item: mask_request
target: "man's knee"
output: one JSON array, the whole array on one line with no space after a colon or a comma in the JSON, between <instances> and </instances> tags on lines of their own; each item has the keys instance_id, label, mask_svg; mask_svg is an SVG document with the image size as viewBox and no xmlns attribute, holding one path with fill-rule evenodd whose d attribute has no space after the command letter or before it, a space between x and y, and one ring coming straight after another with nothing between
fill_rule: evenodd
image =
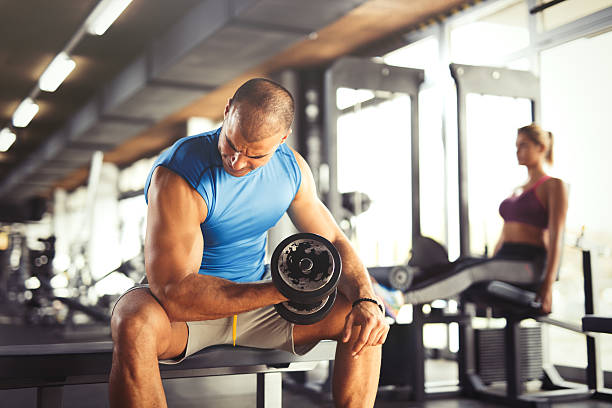
<instances>
[{"instance_id":1,"label":"man's knee","mask_svg":"<svg viewBox=\"0 0 612 408\"><path fill-rule=\"evenodd\" d=\"M298 346L328 339L340 341L347 316L351 310L351 304L341 292L338 292L336 299L331 311L323 320L311 325L294 325L293 334L294 343Z\"/></svg>"},{"instance_id":2,"label":"man's knee","mask_svg":"<svg viewBox=\"0 0 612 408\"><path fill-rule=\"evenodd\" d=\"M342 336L342 332L348 315L351 311L351 304L346 297L341 293L339 291L332 310L329 316L322 321L327 327L327 338L334 340L340 341Z\"/></svg>"},{"instance_id":3,"label":"man's knee","mask_svg":"<svg viewBox=\"0 0 612 408\"><path fill-rule=\"evenodd\" d=\"M164 310L148 291L148 289L142 289L134 290L124 295L118 302L113 312L111 319L111 329L112 337L116 347L129 344L139 344L139 346L149 343L153 340L158 344L160 339L168 337L170 330L170 322Z\"/></svg>"}]
</instances>

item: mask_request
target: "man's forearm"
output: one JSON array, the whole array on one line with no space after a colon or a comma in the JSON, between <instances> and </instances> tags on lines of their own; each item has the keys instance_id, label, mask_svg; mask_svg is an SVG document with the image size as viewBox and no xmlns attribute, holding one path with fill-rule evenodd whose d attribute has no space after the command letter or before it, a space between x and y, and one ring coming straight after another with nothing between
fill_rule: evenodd
<instances>
[{"instance_id":1,"label":"man's forearm","mask_svg":"<svg viewBox=\"0 0 612 408\"><path fill-rule=\"evenodd\" d=\"M342 261L342 273L338 287L339 291L345 295L350 302L364 297L371 298L375 297L370 277L363 263L349 242L343 239L333 242L340 254Z\"/></svg>"},{"instance_id":2,"label":"man's forearm","mask_svg":"<svg viewBox=\"0 0 612 408\"><path fill-rule=\"evenodd\" d=\"M188 275L180 281L163 285L156 285L152 281L151 290L160 301L171 321L196 321L217 319L230 316L263 307L279 303L287 299L280 294L272 282L236 283L225 279L194 273Z\"/></svg>"}]
</instances>

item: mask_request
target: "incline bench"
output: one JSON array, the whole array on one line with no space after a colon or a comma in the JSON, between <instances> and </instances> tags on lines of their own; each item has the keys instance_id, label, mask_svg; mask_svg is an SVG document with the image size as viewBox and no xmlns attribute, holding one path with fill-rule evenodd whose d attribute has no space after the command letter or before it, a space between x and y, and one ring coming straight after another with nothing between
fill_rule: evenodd
<instances>
[{"instance_id":1,"label":"incline bench","mask_svg":"<svg viewBox=\"0 0 612 408\"><path fill-rule=\"evenodd\" d=\"M63 385L104 383L108 381L112 358L112 341L101 342L8 346L0 346L0 389L9 389L37 387L37 408L62 408ZM282 388L281 371L304 371L313 369L317 362L334 359L336 345L335 341L322 341L314 349L302 356L297 356L287 352L278 350L266 350L243 347L215 346L205 349L176 365L160 365L162 379L242 374L257 374L257 407L281 407Z\"/></svg>"}]
</instances>

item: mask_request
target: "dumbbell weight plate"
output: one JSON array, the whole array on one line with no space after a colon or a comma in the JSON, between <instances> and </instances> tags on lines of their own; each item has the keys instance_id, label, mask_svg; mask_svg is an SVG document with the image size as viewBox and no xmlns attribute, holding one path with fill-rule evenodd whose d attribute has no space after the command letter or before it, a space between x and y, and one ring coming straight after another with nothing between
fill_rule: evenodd
<instances>
[{"instance_id":1,"label":"dumbbell weight plate","mask_svg":"<svg viewBox=\"0 0 612 408\"><path fill-rule=\"evenodd\" d=\"M333 307L337 293L337 289L334 289L330 295L322 300L316 302L312 304L301 304L289 301L284 302L275 305L275 309L279 315L289 322L300 325L308 325L316 323L326 317Z\"/></svg>"},{"instance_id":2,"label":"dumbbell weight plate","mask_svg":"<svg viewBox=\"0 0 612 408\"><path fill-rule=\"evenodd\" d=\"M288 237L277 246L272 254L271 265L272 278L279 291L286 297L297 303L308 304L324 299L336 288L341 272L341 261L337 249L326 239L318 235L309 233L299 233Z\"/></svg>"},{"instance_id":3,"label":"dumbbell weight plate","mask_svg":"<svg viewBox=\"0 0 612 408\"><path fill-rule=\"evenodd\" d=\"M410 286L414 277L414 272L413 268L407 266L400 265L393 267L389 273L389 282L392 287L401 291L406 291Z\"/></svg>"}]
</instances>

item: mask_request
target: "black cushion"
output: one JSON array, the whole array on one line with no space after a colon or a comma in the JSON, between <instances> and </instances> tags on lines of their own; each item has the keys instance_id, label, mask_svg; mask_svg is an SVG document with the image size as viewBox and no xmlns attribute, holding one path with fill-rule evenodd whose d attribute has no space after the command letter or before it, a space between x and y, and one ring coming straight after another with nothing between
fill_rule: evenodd
<instances>
[{"instance_id":1,"label":"black cushion","mask_svg":"<svg viewBox=\"0 0 612 408\"><path fill-rule=\"evenodd\" d=\"M477 316L485 316L484 308L491 308L493 313L493 317L505 317L509 315L522 316L534 316L541 315L540 304L536 299L538 297L534 291L519 287L500 281L478 282L462 293L462 299L474 303L478 306L477 311Z\"/></svg>"},{"instance_id":2,"label":"black cushion","mask_svg":"<svg viewBox=\"0 0 612 408\"><path fill-rule=\"evenodd\" d=\"M612 333L612 317L607 316L589 315L585 315L582 319L582 326L584 331L596 332L605 333Z\"/></svg>"}]
</instances>

